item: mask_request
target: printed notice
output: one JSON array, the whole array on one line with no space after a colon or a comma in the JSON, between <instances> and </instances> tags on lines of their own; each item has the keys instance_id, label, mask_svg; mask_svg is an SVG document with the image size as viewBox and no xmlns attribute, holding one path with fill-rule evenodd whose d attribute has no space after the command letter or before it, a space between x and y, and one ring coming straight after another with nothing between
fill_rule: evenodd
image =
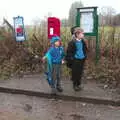
<instances>
[{"instance_id":1,"label":"printed notice","mask_svg":"<svg viewBox=\"0 0 120 120\"><path fill-rule=\"evenodd\" d=\"M81 16L80 25L82 29L83 29L85 33L92 33L94 28L94 22L93 17L93 13L88 13L90 12L86 13L82 13Z\"/></svg>"}]
</instances>

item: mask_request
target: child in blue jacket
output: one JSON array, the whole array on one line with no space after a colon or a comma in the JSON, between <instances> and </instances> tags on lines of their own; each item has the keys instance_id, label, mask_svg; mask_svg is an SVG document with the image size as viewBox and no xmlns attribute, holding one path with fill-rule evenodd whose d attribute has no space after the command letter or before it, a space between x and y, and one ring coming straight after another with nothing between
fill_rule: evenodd
<instances>
[{"instance_id":1,"label":"child in blue jacket","mask_svg":"<svg viewBox=\"0 0 120 120\"><path fill-rule=\"evenodd\" d=\"M50 42L51 44L51 46L43 58L43 60L44 62L46 58L48 65L48 70L46 74L47 74L47 79L52 89L53 90L51 91L55 93L57 89L58 92L62 92L63 90L61 86L61 82L60 78L61 80L61 74L60 76L61 72L61 65L64 61L63 62L64 54L64 50L62 46L61 47L61 42L60 37L57 36L53 36Z\"/></svg>"}]
</instances>

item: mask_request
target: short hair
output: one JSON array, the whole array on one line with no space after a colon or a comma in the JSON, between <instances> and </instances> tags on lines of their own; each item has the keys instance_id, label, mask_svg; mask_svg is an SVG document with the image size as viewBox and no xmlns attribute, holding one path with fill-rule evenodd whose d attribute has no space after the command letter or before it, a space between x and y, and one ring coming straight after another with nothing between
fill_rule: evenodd
<instances>
[{"instance_id":1,"label":"short hair","mask_svg":"<svg viewBox=\"0 0 120 120\"><path fill-rule=\"evenodd\" d=\"M83 32L84 32L82 28L78 27L76 29L75 27L74 35L75 33L75 37L77 37L77 35Z\"/></svg>"},{"instance_id":2,"label":"short hair","mask_svg":"<svg viewBox=\"0 0 120 120\"><path fill-rule=\"evenodd\" d=\"M73 35L76 27L78 26L75 26L71 28L71 34Z\"/></svg>"},{"instance_id":3,"label":"short hair","mask_svg":"<svg viewBox=\"0 0 120 120\"><path fill-rule=\"evenodd\" d=\"M80 33L84 31L82 28L78 27L76 27L74 31L74 33L79 32L80 32Z\"/></svg>"}]
</instances>

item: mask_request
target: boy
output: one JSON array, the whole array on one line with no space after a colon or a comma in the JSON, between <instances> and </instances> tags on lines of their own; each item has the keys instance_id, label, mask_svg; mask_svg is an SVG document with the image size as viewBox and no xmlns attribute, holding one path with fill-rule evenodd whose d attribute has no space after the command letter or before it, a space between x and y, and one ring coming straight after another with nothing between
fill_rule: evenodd
<instances>
[{"instance_id":1,"label":"boy","mask_svg":"<svg viewBox=\"0 0 120 120\"><path fill-rule=\"evenodd\" d=\"M75 38L70 41L68 45L66 58L67 64L68 67L71 68L72 72L72 78L71 78L73 82L73 87L75 91L77 91L81 90L81 78L83 73L84 65L86 57L86 54L87 46L84 40L84 34L82 29L80 28L75 28L74 34Z\"/></svg>"},{"instance_id":2,"label":"boy","mask_svg":"<svg viewBox=\"0 0 120 120\"><path fill-rule=\"evenodd\" d=\"M48 72L49 71L47 75L48 75L48 79L49 79L48 81L51 86L53 94L54 92L55 94L57 89L58 92L62 92L63 90L61 86L60 80L61 64L63 63L64 53L63 47L61 46L61 42L60 37L59 37L55 35L54 35L51 40L50 43L51 43L51 47L50 48L44 57L43 58L43 62L46 58L48 62L48 70L49 68Z\"/></svg>"}]
</instances>

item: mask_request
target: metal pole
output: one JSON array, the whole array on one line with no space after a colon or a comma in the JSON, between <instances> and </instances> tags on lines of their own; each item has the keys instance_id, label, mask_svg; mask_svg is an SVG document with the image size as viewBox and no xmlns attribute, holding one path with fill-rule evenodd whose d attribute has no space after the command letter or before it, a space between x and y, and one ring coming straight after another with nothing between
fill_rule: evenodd
<instances>
[{"instance_id":1,"label":"metal pole","mask_svg":"<svg viewBox=\"0 0 120 120\"><path fill-rule=\"evenodd\" d=\"M96 23L96 64L98 64L99 60L100 54L99 41L98 28L98 16L97 14Z\"/></svg>"}]
</instances>

